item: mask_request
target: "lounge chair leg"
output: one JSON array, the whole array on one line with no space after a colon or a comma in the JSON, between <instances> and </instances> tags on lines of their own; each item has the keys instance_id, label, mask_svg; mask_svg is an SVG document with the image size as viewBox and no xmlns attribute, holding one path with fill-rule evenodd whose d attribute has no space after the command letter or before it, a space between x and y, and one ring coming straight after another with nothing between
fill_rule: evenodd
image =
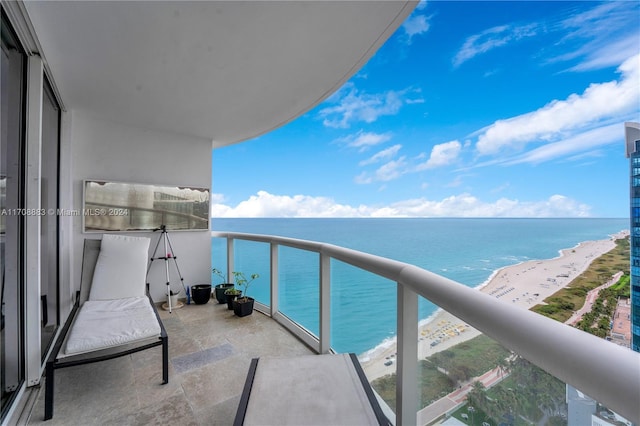
<instances>
[{"instance_id":1,"label":"lounge chair leg","mask_svg":"<svg viewBox=\"0 0 640 426\"><path fill-rule=\"evenodd\" d=\"M44 419L45 421L51 419L53 416L54 389L54 367L53 362L48 362L46 367L45 390L45 412Z\"/></svg>"},{"instance_id":2,"label":"lounge chair leg","mask_svg":"<svg viewBox=\"0 0 640 426\"><path fill-rule=\"evenodd\" d=\"M168 368L168 338L169 337L166 336L162 337L162 348L163 356L162 354L163 362L163 367L162 365L163 373L163 384L167 384L169 380L168 375L169 377Z\"/></svg>"}]
</instances>

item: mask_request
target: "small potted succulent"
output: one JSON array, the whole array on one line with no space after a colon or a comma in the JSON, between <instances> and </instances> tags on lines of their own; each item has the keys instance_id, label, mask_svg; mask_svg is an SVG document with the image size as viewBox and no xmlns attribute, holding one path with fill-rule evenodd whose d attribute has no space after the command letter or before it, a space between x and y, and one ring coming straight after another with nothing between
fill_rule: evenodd
<instances>
[{"instance_id":1,"label":"small potted succulent","mask_svg":"<svg viewBox=\"0 0 640 426\"><path fill-rule=\"evenodd\" d=\"M213 268L212 271L213 273L222 279L222 283L219 284L214 287L215 297L219 304L223 304L227 302L226 296L225 294L226 290L233 288L234 284L229 282L225 276L219 269Z\"/></svg>"},{"instance_id":2,"label":"small potted succulent","mask_svg":"<svg viewBox=\"0 0 640 426\"><path fill-rule=\"evenodd\" d=\"M252 274L248 280L243 272L231 272L234 276L237 287L244 288L244 296L239 296L232 302L233 304L234 313L239 317L243 317L252 314L254 305L254 299L247 296L248 289L250 285L255 279L259 278L259 274Z\"/></svg>"},{"instance_id":3,"label":"small potted succulent","mask_svg":"<svg viewBox=\"0 0 640 426\"><path fill-rule=\"evenodd\" d=\"M240 297L242 295L242 291L235 288L236 287L232 287L225 290L224 294L226 299L227 306L229 310L233 310L234 308L233 303L235 302L236 298Z\"/></svg>"}]
</instances>

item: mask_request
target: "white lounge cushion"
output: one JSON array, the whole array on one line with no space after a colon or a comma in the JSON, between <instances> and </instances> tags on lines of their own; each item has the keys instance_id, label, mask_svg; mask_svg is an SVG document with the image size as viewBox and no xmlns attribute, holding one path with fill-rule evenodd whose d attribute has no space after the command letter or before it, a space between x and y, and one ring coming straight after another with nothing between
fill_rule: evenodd
<instances>
[{"instance_id":1,"label":"white lounge cushion","mask_svg":"<svg viewBox=\"0 0 640 426\"><path fill-rule=\"evenodd\" d=\"M159 337L161 332L159 323L147 296L114 300L86 301L80 309L69 333L66 345L66 354L70 355L108 348L134 342L143 339L153 337Z\"/></svg>"},{"instance_id":2,"label":"white lounge cushion","mask_svg":"<svg viewBox=\"0 0 640 426\"><path fill-rule=\"evenodd\" d=\"M146 237L136 237L106 234L102 238L100 251L96 265L89 295L89 300L108 300L144 296L146 283L146 273L149 256L148 252L150 239Z\"/></svg>"}]
</instances>

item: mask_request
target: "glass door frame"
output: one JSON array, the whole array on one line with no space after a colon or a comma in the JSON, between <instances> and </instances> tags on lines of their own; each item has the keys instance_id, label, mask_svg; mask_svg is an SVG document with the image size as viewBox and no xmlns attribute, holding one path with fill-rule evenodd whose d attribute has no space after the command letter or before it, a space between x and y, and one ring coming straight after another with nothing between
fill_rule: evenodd
<instances>
[{"instance_id":1,"label":"glass door frame","mask_svg":"<svg viewBox=\"0 0 640 426\"><path fill-rule=\"evenodd\" d=\"M3 131L12 131L5 135L6 150L2 154L10 154L6 166L6 197L2 206L5 210L3 239L2 280L3 327L2 334L2 367L0 372L3 397L1 411L3 421L12 409L25 383L26 373L25 298L26 283L24 273L25 247L24 215L20 214L25 205L26 135L26 102L27 58L26 53L21 47L18 38L11 25L3 7L2 9L2 53L9 61L4 63L8 68L3 75L8 90L3 92L3 101L14 102L14 105L7 105L5 117L13 122L4 122Z\"/></svg>"}]
</instances>

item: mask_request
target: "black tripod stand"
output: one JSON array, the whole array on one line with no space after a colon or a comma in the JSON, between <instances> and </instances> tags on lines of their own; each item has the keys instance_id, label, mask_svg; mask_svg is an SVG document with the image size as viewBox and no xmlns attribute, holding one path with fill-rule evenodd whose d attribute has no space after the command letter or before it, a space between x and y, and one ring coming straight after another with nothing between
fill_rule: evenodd
<instances>
[{"instance_id":1,"label":"black tripod stand","mask_svg":"<svg viewBox=\"0 0 640 426\"><path fill-rule=\"evenodd\" d=\"M169 265L169 261L173 260L179 277L181 282L182 288L186 290L184 286L184 281L178 266L177 259L174 255L174 252L165 225L161 225L161 227L153 231L162 230L160 237L158 239L153 255L150 259L147 271L147 282L148 280L149 272L154 260L164 260L165 266L165 273L167 293L167 305L170 313L172 313L171 293L172 295L170 284ZM161 240L164 244L164 256L156 257L156 256ZM146 285L149 285L148 281Z\"/></svg>"}]
</instances>

